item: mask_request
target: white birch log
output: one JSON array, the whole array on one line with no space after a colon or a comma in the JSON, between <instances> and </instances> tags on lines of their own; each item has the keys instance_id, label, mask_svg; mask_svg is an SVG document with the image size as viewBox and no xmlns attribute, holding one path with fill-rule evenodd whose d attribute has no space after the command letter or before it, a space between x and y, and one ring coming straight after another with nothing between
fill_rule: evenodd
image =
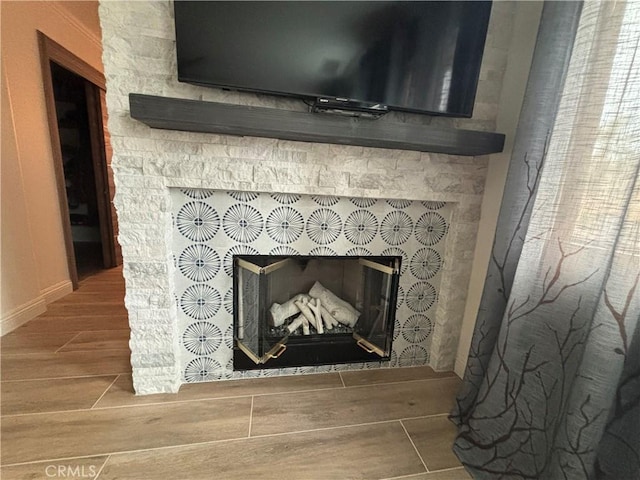
<instances>
[{"instance_id":1,"label":"white birch log","mask_svg":"<svg viewBox=\"0 0 640 480\"><path fill-rule=\"evenodd\" d=\"M315 317L313 313L309 307L309 300L305 298L297 301L295 303L301 313L310 324L317 330L318 330Z\"/></svg>"},{"instance_id":2,"label":"white birch log","mask_svg":"<svg viewBox=\"0 0 640 480\"><path fill-rule=\"evenodd\" d=\"M310 299L309 295L305 294L298 294L282 304L274 303L269 310L271 315L270 322L271 325L277 327L282 325L285 323L286 319L300 312L299 308L297 307L296 302L302 300L303 298Z\"/></svg>"},{"instance_id":3,"label":"white birch log","mask_svg":"<svg viewBox=\"0 0 640 480\"><path fill-rule=\"evenodd\" d=\"M335 326L337 326L339 322L330 314L324 306L321 306L320 311L321 309L321 315L327 329L331 329Z\"/></svg>"},{"instance_id":4,"label":"white birch log","mask_svg":"<svg viewBox=\"0 0 640 480\"><path fill-rule=\"evenodd\" d=\"M316 282L308 293L313 298L320 299L322 304L333 317L339 322L353 328L361 313L347 302L339 298L332 292L324 287L320 282Z\"/></svg>"},{"instance_id":5,"label":"white birch log","mask_svg":"<svg viewBox=\"0 0 640 480\"><path fill-rule=\"evenodd\" d=\"M310 335L310 331L309 322L305 316L303 319L302 329L303 327L303 335Z\"/></svg>"},{"instance_id":6,"label":"white birch log","mask_svg":"<svg viewBox=\"0 0 640 480\"><path fill-rule=\"evenodd\" d=\"M303 314L300 314L286 327L290 334L291 334L297 329L303 325L303 322L305 318Z\"/></svg>"},{"instance_id":7,"label":"white birch log","mask_svg":"<svg viewBox=\"0 0 640 480\"><path fill-rule=\"evenodd\" d=\"M321 316L321 303L320 299L314 299L308 302L307 307L313 312L315 320L315 324L316 328L318 334L324 334L323 322Z\"/></svg>"}]
</instances>

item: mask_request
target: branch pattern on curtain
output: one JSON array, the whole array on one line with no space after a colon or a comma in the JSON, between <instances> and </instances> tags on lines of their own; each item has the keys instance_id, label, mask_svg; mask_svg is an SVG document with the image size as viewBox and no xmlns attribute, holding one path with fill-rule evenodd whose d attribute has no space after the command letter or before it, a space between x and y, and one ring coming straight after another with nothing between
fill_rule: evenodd
<instances>
[{"instance_id":1,"label":"branch pattern on curtain","mask_svg":"<svg viewBox=\"0 0 640 480\"><path fill-rule=\"evenodd\" d=\"M505 191L494 246L463 383L451 419L459 425L454 450L474 478L583 479L640 480L640 126L640 2L548 2L545 6Z\"/></svg>"}]
</instances>

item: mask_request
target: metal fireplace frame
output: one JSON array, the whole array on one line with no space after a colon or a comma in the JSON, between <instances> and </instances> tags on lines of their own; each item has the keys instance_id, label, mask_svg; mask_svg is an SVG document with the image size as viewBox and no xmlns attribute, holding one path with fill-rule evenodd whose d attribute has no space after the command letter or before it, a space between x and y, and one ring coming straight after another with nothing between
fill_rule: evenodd
<instances>
[{"instance_id":1,"label":"metal fireplace frame","mask_svg":"<svg viewBox=\"0 0 640 480\"><path fill-rule=\"evenodd\" d=\"M268 369L382 361L389 360L391 354L402 257L396 256L375 256L233 255L233 311L234 333L233 358L234 370ZM270 282L276 282L277 275L286 275L286 268L300 268L303 273L311 262L335 262L338 268L356 267L348 275L359 278L361 283L347 286L359 300L355 301L362 311L356 324L350 329L340 324L340 333L314 333L302 335L296 332L274 333L274 327L269 325L269 309L274 300ZM303 288L294 284L284 288L288 291ZM306 289L288 294L306 293ZM295 283L295 278L288 283Z\"/></svg>"}]
</instances>

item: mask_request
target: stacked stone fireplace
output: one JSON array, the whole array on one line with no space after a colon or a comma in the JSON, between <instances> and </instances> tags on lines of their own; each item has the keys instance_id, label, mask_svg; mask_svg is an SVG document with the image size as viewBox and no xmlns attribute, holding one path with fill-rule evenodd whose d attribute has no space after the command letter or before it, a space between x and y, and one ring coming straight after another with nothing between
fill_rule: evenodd
<instances>
[{"instance_id":1,"label":"stacked stone fireplace","mask_svg":"<svg viewBox=\"0 0 640 480\"><path fill-rule=\"evenodd\" d=\"M129 313L134 386L138 394L176 391L183 382L371 367L388 368L425 363L440 371L453 368L464 311L487 168L487 158L247 137L151 129L129 117L128 93L137 93L300 110L307 108L299 101L180 84L176 77L172 2L100 2L110 132L112 140L118 218L126 284L126 306ZM234 370L231 360L233 347L231 278L228 271L232 253L296 252L305 256L315 250L338 255L382 254L389 249L402 249L404 270L400 282L402 302L397 312L393 353L389 361L280 369ZM473 119L458 120L397 114L376 121L428 123L454 127L493 130L507 51L502 48L509 33L513 4L495 2L493 10ZM211 240L195 241L181 232L181 211L188 205L207 206L217 214L219 228ZM181 298L197 288L209 291L218 306L213 318L195 319L181 309ZM181 256L205 250L218 268L215 277L190 279L181 269ZM261 228L257 238L237 235L224 222L237 212L258 211ZM341 228L335 241L314 242L313 220L315 211L340 219ZM421 218L434 218L435 213L444 220L445 234L433 246L420 241ZM369 243L349 239L348 229L355 212L373 221L375 233ZM440 257L438 272L430 278L421 278L410 270L414 257L431 253L430 248ZM279 240L272 219L282 215L293 215L301 226L300 234L294 241ZM407 303L415 285L426 289L425 284L433 286L433 303L426 311L413 311ZM404 245L394 245L387 227L393 219L409 219L412 229Z\"/></svg>"}]
</instances>

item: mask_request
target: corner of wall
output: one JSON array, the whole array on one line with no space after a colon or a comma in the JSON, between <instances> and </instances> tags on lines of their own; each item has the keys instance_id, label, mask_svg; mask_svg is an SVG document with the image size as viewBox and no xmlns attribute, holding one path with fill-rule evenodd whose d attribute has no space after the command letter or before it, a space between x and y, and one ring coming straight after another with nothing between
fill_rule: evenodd
<instances>
[{"instance_id":1,"label":"corner of wall","mask_svg":"<svg viewBox=\"0 0 640 480\"><path fill-rule=\"evenodd\" d=\"M490 156L484 195L471 276L455 364L455 371L458 376L463 377L478 310L480 303L493 243L494 236L515 135L534 50L543 2L514 2L515 11L512 21L512 31L502 89L498 106L497 130L506 134L505 150L501 153Z\"/></svg>"},{"instance_id":2,"label":"corner of wall","mask_svg":"<svg viewBox=\"0 0 640 480\"><path fill-rule=\"evenodd\" d=\"M4 314L0 320L0 336L4 336L12 331L46 311L46 305L44 297L38 297Z\"/></svg>"}]
</instances>

